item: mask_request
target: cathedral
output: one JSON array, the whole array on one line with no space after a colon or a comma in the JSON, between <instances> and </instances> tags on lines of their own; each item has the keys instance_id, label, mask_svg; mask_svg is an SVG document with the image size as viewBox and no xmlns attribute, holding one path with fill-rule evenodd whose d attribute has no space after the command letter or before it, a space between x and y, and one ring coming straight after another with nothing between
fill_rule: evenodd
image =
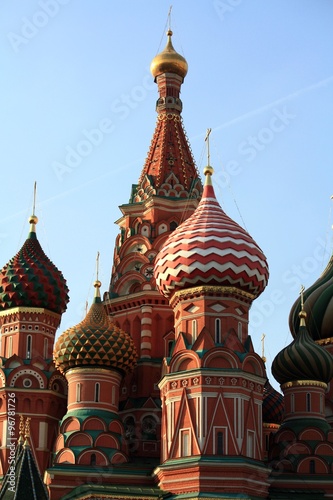
<instances>
[{"instance_id":1,"label":"cathedral","mask_svg":"<svg viewBox=\"0 0 333 500\"><path fill-rule=\"evenodd\" d=\"M37 238L37 214L30 215L28 236L19 252L0 270L0 459L1 499L36 500L116 500L205 499L282 500L333 499L333 331L333 257L312 287L302 290L291 309L289 319L292 342L274 357L272 372L282 391L275 391L268 379L264 357L255 352L248 330L251 305L268 284L269 270L265 254L249 233L223 211L214 193L214 171L209 161L202 173L197 170L182 120L181 88L188 70L187 60L172 47L172 30L168 30L166 48L153 59L150 69L158 90L156 127L139 180L129 187L129 201L121 205L109 287L103 295L97 272L94 296L83 320L55 337L70 296L64 276L44 252Z\"/></svg>"}]
</instances>

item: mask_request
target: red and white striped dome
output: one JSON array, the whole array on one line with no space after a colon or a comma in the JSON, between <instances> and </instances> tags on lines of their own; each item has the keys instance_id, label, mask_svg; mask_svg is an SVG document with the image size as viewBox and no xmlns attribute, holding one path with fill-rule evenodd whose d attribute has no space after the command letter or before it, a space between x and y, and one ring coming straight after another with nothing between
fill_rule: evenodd
<instances>
[{"instance_id":1,"label":"red and white striped dome","mask_svg":"<svg viewBox=\"0 0 333 500\"><path fill-rule=\"evenodd\" d=\"M163 248L156 257L154 273L158 289L164 296L169 298L176 292L181 289L207 285L220 286L231 286L251 294L255 297L261 294L267 284L269 272L266 258L262 251L249 234L240 226L226 215L216 199L213 187L211 183L212 168L207 166L205 170L206 180L202 198L195 212L170 235Z\"/></svg>"}]
</instances>

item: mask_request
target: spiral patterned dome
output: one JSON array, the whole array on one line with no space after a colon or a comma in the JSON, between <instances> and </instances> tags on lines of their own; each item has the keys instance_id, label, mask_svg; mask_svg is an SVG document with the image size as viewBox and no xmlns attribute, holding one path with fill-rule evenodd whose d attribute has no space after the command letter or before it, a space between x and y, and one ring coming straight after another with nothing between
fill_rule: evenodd
<instances>
[{"instance_id":1,"label":"spiral patterned dome","mask_svg":"<svg viewBox=\"0 0 333 500\"><path fill-rule=\"evenodd\" d=\"M29 220L31 225L30 232L27 239L18 253L4 266L0 272L0 311L9 309L15 307L31 307L44 308L56 313L61 314L66 310L69 299L68 294L68 287L62 273L58 269L45 254L37 238L35 230L35 225L38 221L37 217L33 215Z\"/></svg>"},{"instance_id":2,"label":"spiral patterned dome","mask_svg":"<svg viewBox=\"0 0 333 500\"><path fill-rule=\"evenodd\" d=\"M137 353L132 338L125 332L113 324L102 303L99 292L100 282L96 280L95 286L97 290L93 303L84 320L77 325L66 330L58 339L55 346L53 356L56 367L62 372L66 372L68 369L76 367L94 367L99 366L105 368L114 368L126 373L133 369L137 359Z\"/></svg>"},{"instance_id":3,"label":"spiral patterned dome","mask_svg":"<svg viewBox=\"0 0 333 500\"><path fill-rule=\"evenodd\" d=\"M310 287L304 291L304 309L307 314L308 321L307 322L308 331L314 340L329 339L333 338L333 255L326 268L317 281ZM299 298L293 305L290 312L289 321L289 325L291 333L295 337L299 327L299 312L301 308L301 299Z\"/></svg>"},{"instance_id":4,"label":"spiral patterned dome","mask_svg":"<svg viewBox=\"0 0 333 500\"><path fill-rule=\"evenodd\" d=\"M172 31L168 30L167 34L168 38L167 44L164 50L160 53L152 60L150 68L152 74L155 78L161 74L166 73L173 73L177 74L183 78L186 76L188 69L188 65L185 58L175 51L171 41Z\"/></svg>"},{"instance_id":5,"label":"spiral patterned dome","mask_svg":"<svg viewBox=\"0 0 333 500\"><path fill-rule=\"evenodd\" d=\"M281 351L275 358L272 365L272 373L276 380L281 384L288 382L299 380L309 380L327 383L332 379L333 373L333 359L330 353L324 348L314 342L306 328L304 319L306 315L303 310L300 312L301 320L299 331L295 340L288 346Z\"/></svg>"},{"instance_id":6,"label":"spiral patterned dome","mask_svg":"<svg viewBox=\"0 0 333 500\"><path fill-rule=\"evenodd\" d=\"M284 411L284 400L282 394L281 394L273 388L269 381L267 380L264 387L263 396L263 402L262 406L263 416L263 422L266 423L281 424L283 419Z\"/></svg>"},{"instance_id":7,"label":"spiral patterned dome","mask_svg":"<svg viewBox=\"0 0 333 500\"><path fill-rule=\"evenodd\" d=\"M177 291L181 289L206 285L221 286L231 286L248 293L254 298L260 295L266 286L268 279L268 266L266 258L260 248L246 231L224 213L217 200L211 183L212 167L206 167L204 172L206 176L206 181L202 198L195 212L170 235L157 257L154 271L157 287L164 296L169 298Z\"/></svg>"}]
</instances>

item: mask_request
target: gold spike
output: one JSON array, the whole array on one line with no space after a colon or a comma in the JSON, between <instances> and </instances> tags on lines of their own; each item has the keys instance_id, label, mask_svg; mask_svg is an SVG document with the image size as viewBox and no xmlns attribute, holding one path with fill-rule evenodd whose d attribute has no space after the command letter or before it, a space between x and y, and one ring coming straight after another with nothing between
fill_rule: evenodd
<instances>
[{"instance_id":1,"label":"gold spike","mask_svg":"<svg viewBox=\"0 0 333 500\"><path fill-rule=\"evenodd\" d=\"M263 362L264 360L264 364L266 362L266 358L264 352L264 343L266 335L263 333L261 338L262 346L262 357L261 355Z\"/></svg>"},{"instance_id":2,"label":"gold spike","mask_svg":"<svg viewBox=\"0 0 333 500\"><path fill-rule=\"evenodd\" d=\"M24 416L22 415L20 415L19 430L19 442L21 443L23 442L24 430Z\"/></svg>"},{"instance_id":3,"label":"gold spike","mask_svg":"<svg viewBox=\"0 0 333 500\"><path fill-rule=\"evenodd\" d=\"M300 326L306 326L305 320L307 316L307 315L304 309L304 292L305 288L304 285L301 285L300 291L301 301L301 310L299 313L300 322Z\"/></svg>"}]
</instances>

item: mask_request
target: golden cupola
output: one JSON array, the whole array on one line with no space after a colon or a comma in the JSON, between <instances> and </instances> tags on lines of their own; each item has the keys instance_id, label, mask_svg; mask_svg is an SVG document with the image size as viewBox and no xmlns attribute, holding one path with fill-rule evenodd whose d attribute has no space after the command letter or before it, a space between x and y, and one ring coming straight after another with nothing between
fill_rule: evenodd
<instances>
[{"instance_id":1,"label":"golden cupola","mask_svg":"<svg viewBox=\"0 0 333 500\"><path fill-rule=\"evenodd\" d=\"M175 50L172 44L172 40L171 39L173 32L169 29L167 33L168 40L166 46L163 51L156 55L152 61L150 67L151 72L154 78L155 78L164 73L174 73L180 76L184 79L187 73L188 69L188 65L186 59L177 52Z\"/></svg>"}]
</instances>

